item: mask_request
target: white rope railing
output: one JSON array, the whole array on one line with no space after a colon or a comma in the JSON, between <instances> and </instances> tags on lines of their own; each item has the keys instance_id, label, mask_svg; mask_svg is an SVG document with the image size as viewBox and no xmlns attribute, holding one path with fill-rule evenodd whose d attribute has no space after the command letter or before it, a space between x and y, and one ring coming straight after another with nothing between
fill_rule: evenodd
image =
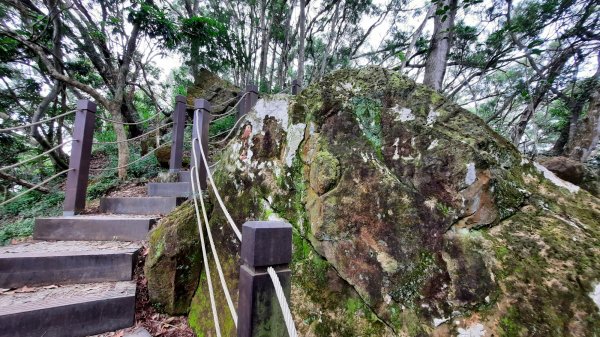
<instances>
[{"instance_id":1,"label":"white rope railing","mask_svg":"<svg viewBox=\"0 0 600 337\"><path fill-rule=\"evenodd\" d=\"M77 140L70 140L62 143L38 155L23 161L4 167L0 168L0 171L3 171L18 167L27 163L35 160L56 150L57 149L74 141L79 141Z\"/></svg>"},{"instance_id":2,"label":"white rope railing","mask_svg":"<svg viewBox=\"0 0 600 337\"><path fill-rule=\"evenodd\" d=\"M245 114L238 119L232 128L227 131L229 131L227 135L222 139L217 141L213 141L212 144L221 144L227 141L230 136L234 133L236 129L242 121L243 120L247 117L246 116ZM225 133L225 131L221 133L213 136L209 137L209 139L212 137L212 138L216 138L217 137L223 133Z\"/></svg>"},{"instance_id":3,"label":"white rope railing","mask_svg":"<svg viewBox=\"0 0 600 337\"><path fill-rule=\"evenodd\" d=\"M164 128L173 124L174 124L174 122L170 122L168 123L163 125L155 128L140 135L125 140L119 141L96 142L93 142L94 145L100 145L117 144L124 143L136 140L140 138L144 137L156 132L156 131Z\"/></svg>"},{"instance_id":4,"label":"white rope railing","mask_svg":"<svg viewBox=\"0 0 600 337\"><path fill-rule=\"evenodd\" d=\"M46 119L37 122L31 123L24 125L13 127L8 128L0 129L0 133L4 133L21 129L27 128L38 125L46 123L63 117L67 116L76 112L78 110L72 110L62 114Z\"/></svg>"},{"instance_id":5,"label":"white rope railing","mask_svg":"<svg viewBox=\"0 0 600 337\"><path fill-rule=\"evenodd\" d=\"M225 112L221 114L211 114L212 117L219 117L231 114L239 105L243 100L244 97L249 94L249 92L245 92L238 100L235 105L226 112ZM212 108L215 109L216 106ZM230 101L233 100L232 98ZM215 120L217 120L216 118Z\"/></svg>"},{"instance_id":6,"label":"white rope railing","mask_svg":"<svg viewBox=\"0 0 600 337\"><path fill-rule=\"evenodd\" d=\"M211 249L219 277L222 288L225 295L228 306L233 320L236 327L238 322L237 313L234 305L227 285L225 279L224 275L218 255L211 232L204 202L201 192L198 196L200 200L204 221ZM196 172L191 176L195 178L197 186L200 187L200 183L198 171L196 166L191 168L190 174L194 171ZM193 147L192 148L192 155L194 160L196 160L197 156ZM196 198L196 195L193 196ZM196 215L199 217L199 214ZM197 202L196 200L193 201Z\"/></svg>"},{"instance_id":7,"label":"white rope railing","mask_svg":"<svg viewBox=\"0 0 600 337\"><path fill-rule=\"evenodd\" d=\"M288 305L287 300L283 291L281 284L277 275L273 267L268 267L267 271L273 283L278 301L280 305L284 318L289 337L298 337L297 333L291 312Z\"/></svg>"},{"instance_id":8,"label":"white rope railing","mask_svg":"<svg viewBox=\"0 0 600 337\"><path fill-rule=\"evenodd\" d=\"M219 204L227 220L240 242L242 241L242 237L241 233L237 227L226 207L218 191L213 179L212 175L210 171L210 167L207 162L201 142L196 137L195 141L199 142L199 146L203 164L205 165L206 173ZM199 130L197 130L198 134L202 134ZM195 127L198 129L198 125ZM191 147L194 148L194 146Z\"/></svg>"},{"instance_id":9,"label":"white rope railing","mask_svg":"<svg viewBox=\"0 0 600 337\"><path fill-rule=\"evenodd\" d=\"M124 122L111 119L100 116L95 117L101 120L116 124L127 125L137 125L145 123L153 120L160 116L160 113L157 113L146 119L136 122Z\"/></svg>"},{"instance_id":10,"label":"white rope railing","mask_svg":"<svg viewBox=\"0 0 600 337\"><path fill-rule=\"evenodd\" d=\"M116 170L128 167L146 158L158 150L158 149L163 147L169 145L169 143L165 143L153 149L146 154L135 160L127 164L120 166L108 168L102 168L98 169L92 168L89 169L90 171L101 172L107 171Z\"/></svg>"},{"instance_id":11,"label":"white rope railing","mask_svg":"<svg viewBox=\"0 0 600 337\"><path fill-rule=\"evenodd\" d=\"M206 275L209 292L209 296L211 304L211 308L213 315L214 324L217 336L217 337L221 337L220 326L217 313L213 287L212 282L206 249L202 227L199 213L198 203L196 199L197 194L195 185L193 181L191 183L194 202L194 206L195 210L202 250L203 256L203 262ZM197 187L199 191L201 189L199 183ZM195 168L193 166L192 170Z\"/></svg>"},{"instance_id":12,"label":"white rope railing","mask_svg":"<svg viewBox=\"0 0 600 337\"><path fill-rule=\"evenodd\" d=\"M11 198L0 203L0 207L26 194L33 190L34 190L49 182L63 174L73 170L76 170L74 169L67 169L65 170L60 172L48 178L25 191L18 194Z\"/></svg>"}]
</instances>

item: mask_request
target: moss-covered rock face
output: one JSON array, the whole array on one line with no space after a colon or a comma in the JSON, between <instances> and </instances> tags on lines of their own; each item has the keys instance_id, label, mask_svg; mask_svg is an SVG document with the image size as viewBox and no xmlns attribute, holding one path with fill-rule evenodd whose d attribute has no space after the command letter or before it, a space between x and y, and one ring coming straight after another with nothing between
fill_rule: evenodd
<instances>
[{"instance_id":1,"label":"moss-covered rock face","mask_svg":"<svg viewBox=\"0 0 600 337\"><path fill-rule=\"evenodd\" d=\"M523 159L513 146L487 127L483 121L432 91L394 72L379 68L336 71L289 101L286 96L263 97L251 113L236 139L220 156L214 178L238 226L247 220L283 219L294 225L291 304L298 328L303 336L587 336L600 335L600 294L600 205L598 199L563 182ZM236 289L239 247L219 208L211 211L210 225L216 235L222 260L226 258L229 289ZM209 332L209 304L203 283L195 295L189 320L201 336ZM228 317L225 304L220 317Z\"/></svg>"},{"instance_id":2,"label":"moss-covered rock face","mask_svg":"<svg viewBox=\"0 0 600 337\"><path fill-rule=\"evenodd\" d=\"M211 104L212 109L212 113L217 114L223 113L229 108L236 104L235 98L241 90L231 83L219 77L215 74L206 69L201 69L194 81L194 85L187 90L187 104L193 106L194 104L194 99L199 98L208 100Z\"/></svg>"},{"instance_id":3,"label":"moss-covered rock face","mask_svg":"<svg viewBox=\"0 0 600 337\"><path fill-rule=\"evenodd\" d=\"M150 299L167 313L174 314L186 314L189 310L191 299L197 287L202 265L202 257L200 249L198 233L193 206L190 202L186 202L166 217L162 219L150 235L149 244L149 249L145 264L144 271L147 280Z\"/></svg>"}]
</instances>

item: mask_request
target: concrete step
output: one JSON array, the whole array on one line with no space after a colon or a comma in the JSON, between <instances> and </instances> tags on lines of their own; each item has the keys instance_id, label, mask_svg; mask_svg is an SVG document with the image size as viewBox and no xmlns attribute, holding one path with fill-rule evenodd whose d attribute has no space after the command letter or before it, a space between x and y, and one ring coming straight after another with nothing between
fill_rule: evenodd
<instances>
[{"instance_id":1,"label":"concrete step","mask_svg":"<svg viewBox=\"0 0 600 337\"><path fill-rule=\"evenodd\" d=\"M135 317L135 281L121 282L79 284L66 286L39 288L27 288L26 291L20 290L0 293L0 337L79 337L103 333L133 326Z\"/></svg>"},{"instance_id":2,"label":"concrete step","mask_svg":"<svg viewBox=\"0 0 600 337\"><path fill-rule=\"evenodd\" d=\"M139 244L129 242L103 241L67 241L43 242L27 242L8 246L0 247L0 288L13 288L25 286L40 286L44 285L131 280L137 251L141 248Z\"/></svg>"},{"instance_id":3,"label":"concrete step","mask_svg":"<svg viewBox=\"0 0 600 337\"><path fill-rule=\"evenodd\" d=\"M190 171L180 171L178 172L179 182L186 182L190 183L191 181Z\"/></svg>"},{"instance_id":4,"label":"concrete step","mask_svg":"<svg viewBox=\"0 0 600 337\"><path fill-rule=\"evenodd\" d=\"M102 213L123 214L153 215L162 214L167 214L186 200L188 198L182 197L113 197L109 198L102 198L100 201L100 209Z\"/></svg>"},{"instance_id":5,"label":"concrete step","mask_svg":"<svg viewBox=\"0 0 600 337\"><path fill-rule=\"evenodd\" d=\"M154 217L114 216L108 215L96 215L92 216L79 216L36 218L33 236L34 240L94 240L138 241L145 240L148 232L158 218Z\"/></svg>"},{"instance_id":6,"label":"concrete step","mask_svg":"<svg viewBox=\"0 0 600 337\"><path fill-rule=\"evenodd\" d=\"M150 183L147 185L149 197L150 196L175 197L188 197L192 195L192 188L191 183L183 182L176 182L174 183Z\"/></svg>"}]
</instances>

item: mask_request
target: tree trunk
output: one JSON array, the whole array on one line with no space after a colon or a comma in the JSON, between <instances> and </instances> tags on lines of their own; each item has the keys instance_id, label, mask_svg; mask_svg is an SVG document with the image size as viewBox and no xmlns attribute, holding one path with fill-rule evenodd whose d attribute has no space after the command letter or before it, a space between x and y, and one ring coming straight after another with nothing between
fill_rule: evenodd
<instances>
[{"instance_id":1,"label":"tree trunk","mask_svg":"<svg viewBox=\"0 0 600 337\"><path fill-rule=\"evenodd\" d=\"M0 172L0 177L4 180L9 181L17 185L22 186L26 188L33 188L36 184L28 182L17 177L9 175L1 171ZM51 192L46 188L42 186L35 189L38 191L46 194Z\"/></svg>"},{"instance_id":2,"label":"tree trunk","mask_svg":"<svg viewBox=\"0 0 600 337\"><path fill-rule=\"evenodd\" d=\"M118 152L118 162L117 166L120 167L127 165L129 158L130 154L129 145L126 141L127 141L127 133L123 124L117 122L122 122L123 120L121 112L121 104L115 103L113 109L112 107L110 111L112 118L118 123L113 123L113 127L116 135L116 139L119 143L117 144ZM118 175L119 179L125 179L127 175L127 168L123 167L118 169Z\"/></svg>"},{"instance_id":3,"label":"tree trunk","mask_svg":"<svg viewBox=\"0 0 600 337\"><path fill-rule=\"evenodd\" d=\"M566 148L566 152L571 159L577 160L583 162L587 161L598 145L600 137L600 89L598 86L595 91L592 93L591 98L586 116L580 120L575 127L574 135L570 138Z\"/></svg>"},{"instance_id":4,"label":"tree trunk","mask_svg":"<svg viewBox=\"0 0 600 337\"><path fill-rule=\"evenodd\" d=\"M304 87L303 83L304 79L304 68L305 50L306 28L306 0L299 0L299 22L300 30L299 39L298 62L298 81L301 87Z\"/></svg>"},{"instance_id":5,"label":"tree trunk","mask_svg":"<svg viewBox=\"0 0 600 337\"><path fill-rule=\"evenodd\" d=\"M260 28L262 33L261 38L261 45L260 62L258 70L259 87L263 90L267 89L266 88L266 74L267 62L269 47L269 37L272 24L267 29L267 0L261 0Z\"/></svg>"},{"instance_id":6,"label":"tree trunk","mask_svg":"<svg viewBox=\"0 0 600 337\"><path fill-rule=\"evenodd\" d=\"M458 0L442 0L437 3L436 9L439 10L445 6L449 6L449 9L443 14L434 16L434 29L430 44L429 52L426 61L425 66L424 83L437 91L441 90L444 77L446 71L448 55L452 44L452 40L455 17L456 16Z\"/></svg>"},{"instance_id":7,"label":"tree trunk","mask_svg":"<svg viewBox=\"0 0 600 337\"><path fill-rule=\"evenodd\" d=\"M328 61L333 47L336 30L335 30L339 15L340 7L340 2L337 2L335 6L333 18L330 22L331 26L327 43L327 45L321 60L321 66L317 78L318 79L322 77L325 74Z\"/></svg>"}]
</instances>

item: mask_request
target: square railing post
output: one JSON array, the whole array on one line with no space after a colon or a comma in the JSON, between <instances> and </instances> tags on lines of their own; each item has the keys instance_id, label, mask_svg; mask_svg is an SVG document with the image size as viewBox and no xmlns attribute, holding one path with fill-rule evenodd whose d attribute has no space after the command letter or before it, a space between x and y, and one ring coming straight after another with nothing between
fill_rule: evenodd
<instances>
[{"instance_id":1,"label":"square railing post","mask_svg":"<svg viewBox=\"0 0 600 337\"><path fill-rule=\"evenodd\" d=\"M246 114L255 106L258 99L258 88L255 84L251 84L246 86L246 95L243 103L244 103L245 108L244 109L244 114Z\"/></svg>"},{"instance_id":2,"label":"square railing post","mask_svg":"<svg viewBox=\"0 0 600 337\"><path fill-rule=\"evenodd\" d=\"M237 337L248 337L265 336L280 337L288 335L282 312L274 290L274 286L266 269L270 266L275 269L287 299L290 299L291 285L291 272L289 268L292 251L292 226L284 222L276 221L249 221L242 226L242 245L241 250L242 266L240 267L239 286L238 315ZM268 330L267 336L263 333Z\"/></svg>"},{"instance_id":3,"label":"square railing post","mask_svg":"<svg viewBox=\"0 0 600 337\"><path fill-rule=\"evenodd\" d=\"M192 170L195 166L199 175L200 183L200 189L204 191L207 187L207 174L206 167L203 162L200 150L200 144L208 162L208 135L209 125L211 118L211 107L209 102L204 99L196 99L194 102L194 113L192 137L192 146L195 148L196 158L192 158L191 165ZM195 183L194 179L194 175L192 175L192 183Z\"/></svg>"},{"instance_id":4,"label":"square railing post","mask_svg":"<svg viewBox=\"0 0 600 337\"><path fill-rule=\"evenodd\" d=\"M245 101L246 97L244 96L245 92L240 91L237 95L237 100L240 101L237 106L236 119L236 121L240 119L242 116L246 114L245 108Z\"/></svg>"},{"instance_id":5,"label":"square railing post","mask_svg":"<svg viewBox=\"0 0 600 337\"><path fill-rule=\"evenodd\" d=\"M65 193L64 210L64 215L66 216L78 214L85 209L88 180L94 129L95 123L96 104L88 100L78 100L76 110L72 138L70 159L69 160L69 171L67 177Z\"/></svg>"},{"instance_id":6,"label":"square railing post","mask_svg":"<svg viewBox=\"0 0 600 337\"><path fill-rule=\"evenodd\" d=\"M174 122L172 136L172 142L169 165L169 169L170 173L176 173L180 171L182 167L183 155L183 149L186 115L186 96L178 95L176 99L175 109L172 118Z\"/></svg>"},{"instance_id":7,"label":"square railing post","mask_svg":"<svg viewBox=\"0 0 600 337\"><path fill-rule=\"evenodd\" d=\"M298 80L296 79L295 78L292 82L292 95L298 95L300 90L300 85Z\"/></svg>"}]
</instances>

